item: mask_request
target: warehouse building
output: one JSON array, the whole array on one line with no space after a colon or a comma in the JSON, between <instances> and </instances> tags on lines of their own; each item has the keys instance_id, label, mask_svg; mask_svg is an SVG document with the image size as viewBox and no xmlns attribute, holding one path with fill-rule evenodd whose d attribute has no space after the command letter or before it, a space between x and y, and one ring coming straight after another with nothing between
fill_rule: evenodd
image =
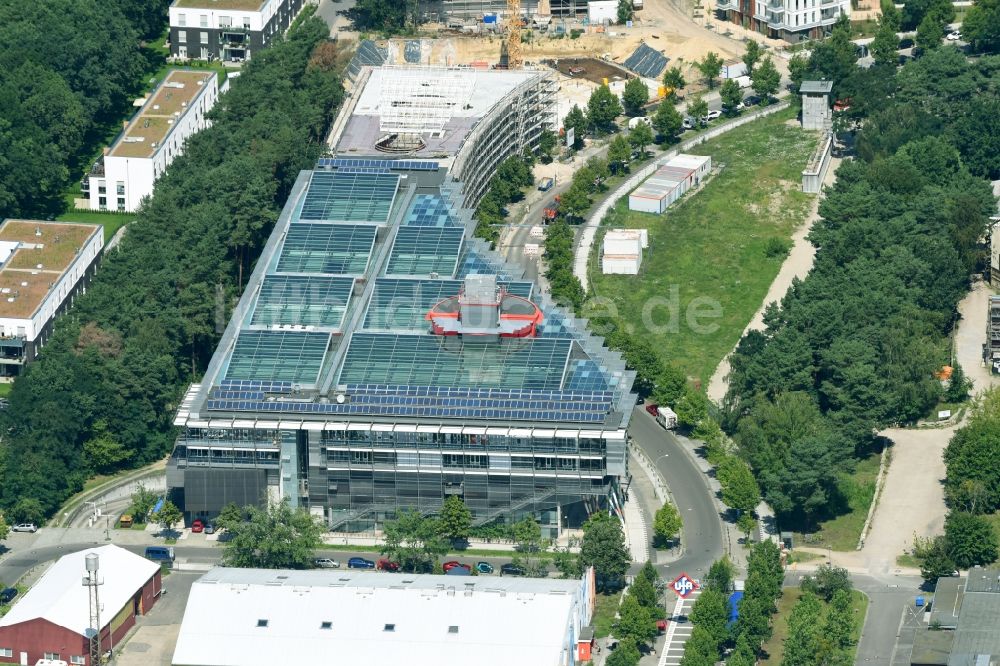
<instances>
[{"instance_id":1,"label":"warehouse building","mask_svg":"<svg viewBox=\"0 0 1000 666\"><path fill-rule=\"evenodd\" d=\"M303 6L311 0L174 0L169 9L169 42L171 56L180 59L219 60L226 62L241 62L249 59L284 33Z\"/></svg>"},{"instance_id":2,"label":"warehouse building","mask_svg":"<svg viewBox=\"0 0 1000 666\"><path fill-rule=\"evenodd\" d=\"M77 293L84 291L93 274L104 243L103 227L96 225L25 220L6 220L0 227L0 377L18 376L23 365L33 360L51 335L56 317L72 304Z\"/></svg>"},{"instance_id":3,"label":"warehouse building","mask_svg":"<svg viewBox=\"0 0 1000 666\"><path fill-rule=\"evenodd\" d=\"M534 515L548 536L581 524L592 511L621 503L626 467L626 429L635 399L630 392L634 373L575 317L558 307L514 266L508 265L472 233L476 225L470 207L502 158L534 146L540 112L531 111L547 83L538 72L419 71L428 87L411 90L412 79L398 68L363 69L333 133L337 154L300 175L202 381L189 389L174 423L182 429L167 468L167 482L189 517L214 515L229 501L260 504L265 497L282 498L323 518L331 530L372 530L405 507L434 514L449 495L462 497L477 524ZM467 86L463 94L448 88L457 82Z\"/></svg>"},{"instance_id":4,"label":"warehouse building","mask_svg":"<svg viewBox=\"0 0 1000 666\"><path fill-rule=\"evenodd\" d=\"M637 275L641 263L643 251L648 247L648 234L646 229L612 229L607 232L603 240L601 258L603 274L616 274Z\"/></svg>"},{"instance_id":5,"label":"warehouse building","mask_svg":"<svg viewBox=\"0 0 1000 666\"><path fill-rule=\"evenodd\" d=\"M210 125L207 116L219 97L218 76L213 72L175 69L169 73L101 158L94 164L89 175L82 182L82 192L89 200L90 210L128 212L136 211L144 198L152 194L155 181L164 173L171 162L183 152L185 143L189 137Z\"/></svg>"},{"instance_id":6,"label":"warehouse building","mask_svg":"<svg viewBox=\"0 0 1000 666\"><path fill-rule=\"evenodd\" d=\"M629 195L629 209L635 211L661 214L691 188L698 186L711 170L711 157L683 154L679 154L668 160L645 181Z\"/></svg>"},{"instance_id":7,"label":"warehouse building","mask_svg":"<svg viewBox=\"0 0 1000 666\"><path fill-rule=\"evenodd\" d=\"M504 577L457 578L453 576L373 573L215 568L193 584L172 661L175 666L262 666L315 663L321 654L342 664L407 664L413 666L506 666L513 663L535 666L574 666L589 658L589 639L583 638L590 622L595 594L592 568L579 581Z\"/></svg>"},{"instance_id":8,"label":"warehouse building","mask_svg":"<svg viewBox=\"0 0 1000 666\"><path fill-rule=\"evenodd\" d=\"M158 599L162 589L160 566L115 545L107 545L65 555L55 562L20 600L16 601L6 615L0 618L0 663L33 664L43 659L83 666L91 666L90 649L91 621L89 588L80 582L88 574L86 557L92 554L98 556L100 586L98 593L101 626L100 637L101 653L107 653L118 645L135 623L136 616L147 614Z\"/></svg>"},{"instance_id":9,"label":"warehouse building","mask_svg":"<svg viewBox=\"0 0 1000 666\"><path fill-rule=\"evenodd\" d=\"M1000 569L976 566L969 570L967 578L949 577L937 579L929 620L930 627L916 630L909 662L916 666L994 666L1000 656L1000 632L996 631L1000 623Z\"/></svg>"}]
</instances>

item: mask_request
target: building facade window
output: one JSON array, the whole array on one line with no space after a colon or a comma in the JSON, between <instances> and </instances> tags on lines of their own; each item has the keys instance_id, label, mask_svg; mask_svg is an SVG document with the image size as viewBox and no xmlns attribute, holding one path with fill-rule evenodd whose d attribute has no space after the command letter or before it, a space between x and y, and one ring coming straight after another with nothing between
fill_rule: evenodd
<instances>
[{"instance_id":1,"label":"building facade window","mask_svg":"<svg viewBox=\"0 0 1000 666\"><path fill-rule=\"evenodd\" d=\"M201 49L201 53L200 55L201 59L206 60L209 58L208 49L206 46L202 46ZM169 151L168 153L168 158L169 156Z\"/></svg>"},{"instance_id":2,"label":"building facade window","mask_svg":"<svg viewBox=\"0 0 1000 666\"><path fill-rule=\"evenodd\" d=\"M99 199L99 208L102 210L107 210L107 197L105 196L100 196Z\"/></svg>"},{"instance_id":3,"label":"building facade window","mask_svg":"<svg viewBox=\"0 0 1000 666\"><path fill-rule=\"evenodd\" d=\"M200 16L200 27L204 27L202 28L208 27L208 15L203 14L201 15Z\"/></svg>"},{"instance_id":4,"label":"building facade window","mask_svg":"<svg viewBox=\"0 0 1000 666\"><path fill-rule=\"evenodd\" d=\"M60 653L43 652L43 658L49 660L60 660Z\"/></svg>"},{"instance_id":5,"label":"building facade window","mask_svg":"<svg viewBox=\"0 0 1000 666\"><path fill-rule=\"evenodd\" d=\"M106 192L106 181L100 180L98 182L98 193L101 194L105 194Z\"/></svg>"},{"instance_id":6,"label":"building facade window","mask_svg":"<svg viewBox=\"0 0 1000 666\"><path fill-rule=\"evenodd\" d=\"M243 26L244 28L249 30L250 28L250 19L244 16L243 21Z\"/></svg>"},{"instance_id":7,"label":"building facade window","mask_svg":"<svg viewBox=\"0 0 1000 666\"><path fill-rule=\"evenodd\" d=\"M85 656L80 655L72 655L70 658L70 664L82 666L86 664Z\"/></svg>"},{"instance_id":8,"label":"building facade window","mask_svg":"<svg viewBox=\"0 0 1000 666\"><path fill-rule=\"evenodd\" d=\"M125 192L125 185L124 181L116 181L116 191L117 195L122 196Z\"/></svg>"},{"instance_id":9,"label":"building facade window","mask_svg":"<svg viewBox=\"0 0 1000 666\"><path fill-rule=\"evenodd\" d=\"M204 31L200 32L200 43L204 45L204 44L208 44L208 33L207 31Z\"/></svg>"},{"instance_id":10,"label":"building facade window","mask_svg":"<svg viewBox=\"0 0 1000 666\"><path fill-rule=\"evenodd\" d=\"M117 199L117 207L118 211L123 212L125 211L125 200L122 196Z\"/></svg>"},{"instance_id":11,"label":"building facade window","mask_svg":"<svg viewBox=\"0 0 1000 666\"><path fill-rule=\"evenodd\" d=\"M13 648L0 648L0 657L11 658L13 657Z\"/></svg>"},{"instance_id":12,"label":"building facade window","mask_svg":"<svg viewBox=\"0 0 1000 666\"><path fill-rule=\"evenodd\" d=\"M186 30L179 30L177 34L177 39L179 43L181 42L185 42L187 41Z\"/></svg>"},{"instance_id":13,"label":"building facade window","mask_svg":"<svg viewBox=\"0 0 1000 666\"><path fill-rule=\"evenodd\" d=\"M188 56L187 45L179 45L178 50L178 56L183 59L186 59Z\"/></svg>"},{"instance_id":14,"label":"building facade window","mask_svg":"<svg viewBox=\"0 0 1000 666\"><path fill-rule=\"evenodd\" d=\"M186 14L182 13L178 13L178 26L181 27L186 27Z\"/></svg>"},{"instance_id":15,"label":"building facade window","mask_svg":"<svg viewBox=\"0 0 1000 666\"><path fill-rule=\"evenodd\" d=\"M219 16L219 27L221 28L232 27L232 18L228 16Z\"/></svg>"}]
</instances>

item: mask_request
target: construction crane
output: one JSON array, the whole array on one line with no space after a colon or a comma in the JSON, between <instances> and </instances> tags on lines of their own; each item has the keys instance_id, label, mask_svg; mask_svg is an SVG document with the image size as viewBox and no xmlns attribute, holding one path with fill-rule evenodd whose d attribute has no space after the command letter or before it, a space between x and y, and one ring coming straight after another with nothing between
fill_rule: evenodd
<instances>
[{"instance_id":1,"label":"construction crane","mask_svg":"<svg viewBox=\"0 0 1000 666\"><path fill-rule=\"evenodd\" d=\"M506 34L504 44L506 48L501 51L501 66L503 66L503 60L504 50L506 53L506 69L519 69L523 63L521 47L521 31L520 0L507 0Z\"/></svg>"}]
</instances>

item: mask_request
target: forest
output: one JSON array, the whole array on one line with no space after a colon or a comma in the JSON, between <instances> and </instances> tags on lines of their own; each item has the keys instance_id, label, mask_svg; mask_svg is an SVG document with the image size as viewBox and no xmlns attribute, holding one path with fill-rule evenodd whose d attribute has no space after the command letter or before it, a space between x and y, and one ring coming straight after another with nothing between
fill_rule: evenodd
<instances>
[{"instance_id":1,"label":"forest","mask_svg":"<svg viewBox=\"0 0 1000 666\"><path fill-rule=\"evenodd\" d=\"M64 191L105 137L144 86L143 76L149 69L150 52L142 48L143 41L155 38L164 29L170 0L51 0L44 2L0 2L0 217L46 218L62 212Z\"/></svg>"},{"instance_id":2,"label":"forest","mask_svg":"<svg viewBox=\"0 0 1000 666\"><path fill-rule=\"evenodd\" d=\"M9 408L0 413L3 441L0 451L0 503L14 519L32 511L50 514L90 476L161 459L171 448L175 434L171 421L185 387L204 370L252 266L300 170L310 168L324 149L323 136L344 95L340 79L344 55L327 39L328 27L316 18L295 22L284 40L255 55L209 115L213 126L192 137L146 201L117 250L106 255L91 285L69 314L61 319L43 353L14 384ZM111 114L128 87L123 79L119 87L88 103L96 114ZM117 34L107 35L74 27L72 31L113 42L121 41ZM44 5L88 6L96 3L62 0ZM37 212L27 208L4 208L7 213ZM75 60L66 47L59 57ZM97 95L90 82L85 88L87 95Z\"/></svg>"},{"instance_id":3,"label":"forest","mask_svg":"<svg viewBox=\"0 0 1000 666\"><path fill-rule=\"evenodd\" d=\"M853 51L837 50L835 38L814 52L805 78L821 73L834 74L836 94L854 99L847 126L855 128L859 160L845 161L820 207L821 217L809 236L817 251L815 266L806 278L795 283L780 303L767 308L764 332L752 332L742 339L734 356L722 422L753 469L765 498L790 526L811 530L819 520L844 511L845 502L836 479L875 443L878 430L895 423L911 423L927 414L937 403L943 390L934 374L950 360L950 334L957 318L957 303L967 291L971 274L983 269L984 251L981 241L996 205L986 178L996 177L999 153L988 149L997 142L996 119L984 111L1000 106L1000 58L988 57L970 61L954 48L934 48L897 71L895 65L877 65L868 70L853 67Z\"/></svg>"}]
</instances>

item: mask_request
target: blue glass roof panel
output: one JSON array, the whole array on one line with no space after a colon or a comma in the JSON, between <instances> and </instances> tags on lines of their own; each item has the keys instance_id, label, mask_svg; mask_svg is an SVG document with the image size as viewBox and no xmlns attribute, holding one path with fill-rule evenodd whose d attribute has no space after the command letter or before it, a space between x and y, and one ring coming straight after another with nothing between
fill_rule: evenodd
<instances>
[{"instance_id":1,"label":"blue glass roof panel","mask_svg":"<svg viewBox=\"0 0 1000 666\"><path fill-rule=\"evenodd\" d=\"M300 221L336 221L385 223L388 219L398 186L399 178L398 174L328 171L314 171L299 216Z\"/></svg>"},{"instance_id":2,"label":"blue glass roof panel","mask_svg":"<svg viewBox=\"0 0 1000 666\"><path fill-rule=\"evenodd\" d=\"M443 277L452 277L455 272L464 236L464 229L460 227L401 226L398 230L385 272L386 275L411 275L418 276L436 274Z\"/></svg>"},{"instance_id":3,"label":"blue glass roof panel","mask_svg":"<svg viewBox=\"0 0 1000 666\"><path fill-rule=\"evenodd\" d=\"M266 331L243 330L237 337L226 372L226 379L281 381L295 383L315 383L331 337L328 333L312 332Z\"/></svg>"},{"instance_id":4,"label":"blue glass roof panel","mask_svg":"<svg viewBox=\"0 0 1000 666\"><path fill-rule=\"evenodd\" d=\"M257 298L251 325L301 325L340 328L341 324L353 291L354 278L319 275L277 275L266 275Z\"/></svg>"},{"instance_id":5,"label":"blue glass roof panel","mask_svg":"<svg viewBox=\"0 0 1000 666\"><path fill-rule=\"evenodd\" d=\"M372 226L340 224L339 225L298 223L289 226L277 267L277 273L316 273L358 275L364 274L375 242L376 228Z\"/></svg>"}]
</instances>

